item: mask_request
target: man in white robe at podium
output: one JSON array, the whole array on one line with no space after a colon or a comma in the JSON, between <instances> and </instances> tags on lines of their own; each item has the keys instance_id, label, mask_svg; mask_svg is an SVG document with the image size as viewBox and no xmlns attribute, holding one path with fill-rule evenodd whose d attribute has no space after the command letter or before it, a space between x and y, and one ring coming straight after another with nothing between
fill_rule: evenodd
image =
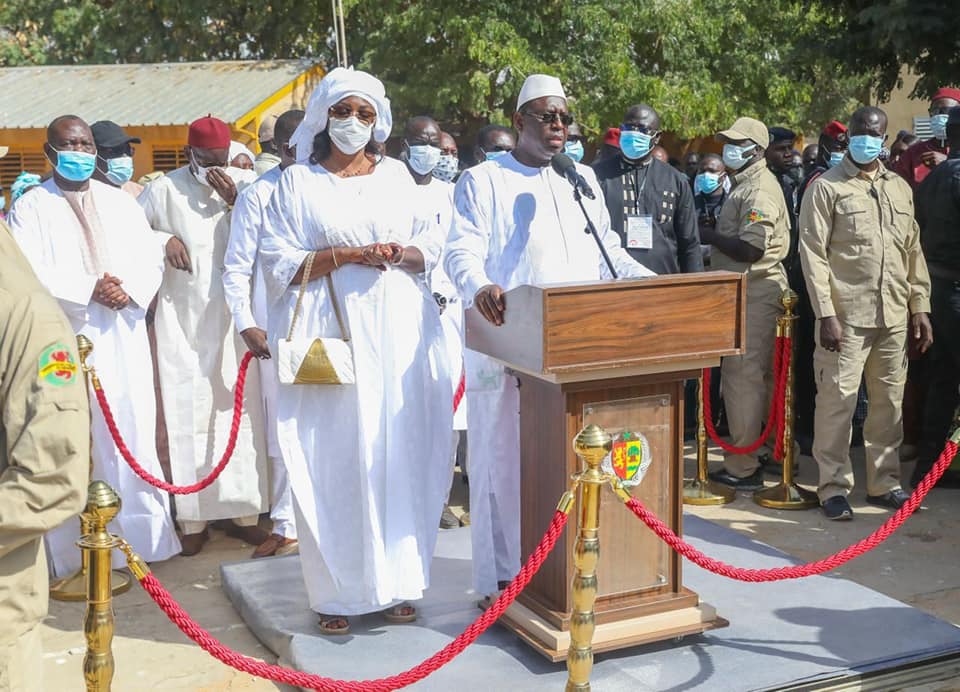
<instances>
[{"instance_id":1,"label":"man in white robe at podium","mask_svg":"<svg viewBox=\"0 0 960 692\"><path fill-rule=\"evenodd\" d=\"M506 305L503 293L521 285L585 281L612 278L593 236L584 233L585 219L575 200L571 185L551 168L551 159L564 150L570 118L563 88L558 78L545 75L530 75L521 89L513 124L519 135L516 150L465 171L456 186L454 218L445 261L446 271L462 295L466 307L473 305L491 323L501 326ZM507 375L499 362L465 348L468 428L470 432L470 502L474 587L480 595L492 595L516 575L520 567L520 501L519 396L517 378ZM598 197L584 202L619 277L627 278L647 277L654 274L631 258L610 226L609 216L591 168L576 163L576 170Z\"/></svg>"},{"instance_id":2,"label":"man in white robe at podium","mask_svg":"<svg viewBox=\"0 0 960 692\"><path fill-rule=\"evenodd\" d=\"M15 204L8 221L14 236L41 282L58 301L75 332L87 336L95 346L88 362L95 367L122 436L140 465L156 476L162 475L155 447L155 404L150 354L145 323L146 310L159 288L163 269L163 251L137 202L127 192L93 179L97 151L91 130L83 120L74 116L60 116L49 125L44 151L54 168L53 176ZM166 495L137 477L120 454L107 427L99 405L91 403L93 479L106 481L122 497L123 505L110 529L122 535L149 562L166 560L181 551ZM80 532L79 519L70 519L45 535L53 576L64 577L80 567L81 555L75 544ZM114 566L124 566L122 555L115 550Z\"/></svg>"}]
</instances>

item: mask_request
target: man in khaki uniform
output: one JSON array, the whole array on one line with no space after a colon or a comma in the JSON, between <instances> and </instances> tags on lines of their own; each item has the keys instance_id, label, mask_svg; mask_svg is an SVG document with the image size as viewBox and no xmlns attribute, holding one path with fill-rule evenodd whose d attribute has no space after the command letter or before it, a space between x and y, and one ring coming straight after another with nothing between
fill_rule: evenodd
<instances>
[{"instance_id":1,"label":"man in khaki uniform","mask_svg":"<svg viewBox=\"0 0 960 692\"><path fill-rule=\"evenodd\" d=\"M768 128L759 120L743 117L717 136L724 142L723 163L732 173L733 186L719 213L715 228L701 228L701 242L712 245L711 268L746 274L747 288L746 320L747 326L746 346L744 355L723 358L721 370L723 396L732 442L737 447L750 446L762 432L774 388L773 357L776 332L776 319L781 313L780 296L788 286L785 270L781 263L789 251L790 218L780 184L767 167L764 153L769 141ZM710 474L711 480L743 490L754 490L764 487L760 456L771 452L768 445L751 454L726 454L723 469Z\"/></svg>"},{"instance_id":2,"label":"man in khaki uniform","mask_svg":"<svg viewBox=\"0 0 960 692\"><path fill-rule=\"evenodd\" d=\"M930 310L930 280L920 245L910 186L878 162L887 126L886 114L876 107L863 107L853 114L849 127L849 149L844 161L819 177L805 194L800 220L800 257L814 313L820 324L814 361L817 384L814 454L820 470L819 495L824 512L829 519L851 519L853 513L846 499L854 484L849 454L851 423L861 377L865 376L869 405L863 432L866 452L867 502L896 509L909 498L900 486L898 449L902 440L902 402L906 371L906 344L908 333L922 353L933 343L928 314Z\"/></svg>"},{"instance_id":3,"label":"man in khaki uniform","mask_svg":"<svg viewBox=\"0 0 960 692\"><path fill-rule=\"evenodd\" d=\"M2 410L0 433L0 692L42 691L40 625L48 610L48 574L42 538L46 531L77 515L83 506L89 466L89 410L75 346L75 337L58 305L37 280L4 223L0 222L0 355L0 406Z\"/></svg>"}]
</instances>

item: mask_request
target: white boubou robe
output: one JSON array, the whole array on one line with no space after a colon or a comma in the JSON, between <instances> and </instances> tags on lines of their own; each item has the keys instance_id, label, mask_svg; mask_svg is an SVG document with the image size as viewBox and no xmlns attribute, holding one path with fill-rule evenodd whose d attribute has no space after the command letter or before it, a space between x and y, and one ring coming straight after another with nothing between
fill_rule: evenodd
<instances>
[{"instance_id":1,"label":"white boubou robe","mask_svg":"<svg viewBox=\"0 0 960 692\"><path fill-rule=\"evenodd\" d=\"M266 289L258 249L264 221L264 213L282 172L278 165L262 175L239 195L232 213L230 237L225 255L223 281L225 297L232 314L238 334L256 326L266 331L268 321ZM274 524L273 531L287 538L296 538L296 533L289 480L281 456L277 439L276 422L277 361L272 358L258 361L268 454L270 462L271 490L271 518Z\"/></svg>"},{"instance_id":2,"label":"white boubou robe","mask_svg":"<svg viewBox=\"0 0 960 692\"><path fill-rule=\"evenodd\" d=\"M384 270L357 264L343 264L330 275L352 345L356 385L280 385L277 398L279 443L291 478L301 551L301 562L311 609L321 613L351 615L379 611L400 601L419 599L429 584L430 564L449 483L449 453L452 418L450 373L438 311L423 278L393 267ZM437 229L423 230L416 214L414 183L402 164L386 157L370 175L340 178L313 164L297 164L285 169L268 208L261 253L271 306L269 329L272 343L287 336L300 287L290 282L310 251L394 241L422 249L429 273L437 259L444 239ZM325 277L308 282L294 338L341 337Z\"/></svg>"},{"instance_id":3,"label":"white boubou robe","mask_svg":"<svg viewBox=\"0 0 960 692\"><path fill-rule=\"evenodd\" d=\"M511 153L466 170L456 184L454 220L446 248L445 269L464 299L464 307L470 307L478 289L493 283L507 290L523 285L596 280L610 276L593 236L584 233L585 221L568 182L549 167L533 168L521 164ZM520 568L520 518L519 395L516 378L506 375L501 363L466 348L465 354L470 442L470 507L474 585L479 594L496 592L498 582L512 579ZM591 168L577 163L577 169L597 194L596 200L583 200L619 276L633 278L653 275L621 247L619 236L610 229L609 217L595 176Z\"/></svg>"},{"instance_id":4,"label":"white boubou robe","mask_svg":"<svg viewBox=\"0 0 960 692\"><path fill-rule=\"evenodd\" d=\"M234 408L233 391L241 359L247 349L235 328L225 299L222 279L225 252L230 232L230 209L213 189L198 182L187 166L151 182L139 199L149 221L164 245L173 234L183 242L191 259L192 273L165 266L156 311L157 355L162 399L168 435L172 478L176 485L191 485L209 474L220 459L228 442ZM257 366L252 364L247 373L243 413L234 455L219 478L201 493L175 496L178 521L198 522L254 516L266 510L268 499L268 481L264 426ZM253 172L229 167L225 170L241 190L255 178Z\"/></svg>"},{"instance_id":5,"label":"white boubou robe","mask_svg":"<svg viewBox=\"0 0 960 692\"><path fill-rule=\"evenodd\" d=\"M128 193L91 179L88 194L92 194L103 233L103 248L98 246L105 271L119 278L132 303L119 312L91 300L98 277L84 268L84 233L76 215L52 178L17 201L8 219L15 237L41 281L58 300L75 331L88 337L94 346L89 362L95 367L123 439L139 463L155 477L163 477L155 449L155 405L151 359L144 317L160 283L164 255L139 206ZM146 561L161 561L179 553L180 547L170 515L167 496L136 476L119 453L91 391L93 478L106 481L121 497L122 508L110 529L125 538ZM47 534L46 538L53 574L63 577L80 567L80 550L74 545L79 535L79 522L73 518ZM117 568L125 563L118 550L113 559Z\"/></svg>"},{"instance_id":6,"label":"white boubou robe","mask_svg":"<svg viewBox=\"0 0 960 692\"><path fill-rule=\"evenodd\" d=\"M444 270L441 251L441 258L429 276L428 284L432 293L442 295L446 300L446 307L441 314L441 318L451 371L450 375L455 393L460 381L463 357L463 305L458 292ZM454 185L432 177L428 185L417 185L416 190L420 199L417 205L417 211L423 219L426 228L437 228L446 243L452 221ZM466 402L465 397L454 414L453 429L459 431L466 429Z\"/></svg>"}]
</instances>

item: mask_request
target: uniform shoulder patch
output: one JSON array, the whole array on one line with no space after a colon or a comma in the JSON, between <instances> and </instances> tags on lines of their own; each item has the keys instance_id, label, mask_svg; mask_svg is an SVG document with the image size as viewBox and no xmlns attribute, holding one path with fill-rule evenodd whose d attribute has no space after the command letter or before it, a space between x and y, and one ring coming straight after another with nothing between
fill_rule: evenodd
<instances>
[{"instance_id":1,"label":"uniform shoulder patch","mask_svg":"<svg viewBox=\"0 0 960 692\"><path fill-rule=\"evenodd\" d=\"M768 217L763 211L755 207L750 207L748 214L748 219L750 223L755 223L763 221L767 219Z\"/></svg>"},{"instance_id":2,"label":"uniform shoulder patch","mask_svg":"<svg viewBox=\"0 0 960 692\"><path fill-rule=\"evenodd\" d=\"M39 358L38 369L38 379L47 384L58 387L71 384L77 380L78 366L70 349L60 341L50 345L43 350Z\"/></svg>"}]
</instances>

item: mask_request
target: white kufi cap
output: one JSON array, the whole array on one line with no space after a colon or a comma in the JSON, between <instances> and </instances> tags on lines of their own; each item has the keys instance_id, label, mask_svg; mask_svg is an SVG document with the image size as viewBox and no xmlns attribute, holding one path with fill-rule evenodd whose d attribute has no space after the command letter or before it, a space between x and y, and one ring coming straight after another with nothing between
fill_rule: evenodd
<instances>
[{"instance_id":1,"label":"white kufi cap","mask_svg":"<svg viewBox=\"0 0 960 692\"><path fill-rule=\"evenodd\" d=\"M520 92L517 103L517 108L518 112L526 103L535 99L548 96L554 96L567 99L561 83L557 77L541 74L534 74L528 76L525 80Z\"/></svg>"}]
</instances>

